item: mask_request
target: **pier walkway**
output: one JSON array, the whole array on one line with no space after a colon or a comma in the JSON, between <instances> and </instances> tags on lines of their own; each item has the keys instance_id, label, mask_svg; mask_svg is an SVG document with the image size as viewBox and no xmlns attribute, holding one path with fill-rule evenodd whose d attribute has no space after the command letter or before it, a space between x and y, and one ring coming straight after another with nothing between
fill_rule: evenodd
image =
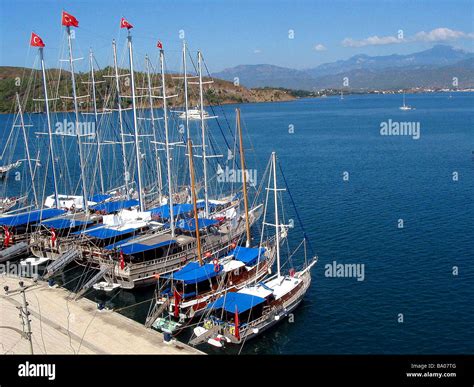
<instances>
[{"instance_id":1,"label":"pier walkway","mask_svg":"<svg viewBox=\"0 0 474 387\"><path fill-rule=\"evenodd\" d=\"M165 344L161 333L146 328L141 324L115 312L106 310L99 311L93 302L84 298L74 301L74 295L62 288L50 288L46 283L39 281L36 285L26 290L26 297L30 314L33 348L34 354L201 354L203 353L180 342ZM4 287L8 286L10 290L18 289L20 279L3 275L0 278L0 354L30 354L30 348L29 341L21 335L22 327L20 313L17 307L22 305L22 293L17 293L6 295ZM25 286L33 284L33 280L23 279Z\"/></svg>"}]
</instances>

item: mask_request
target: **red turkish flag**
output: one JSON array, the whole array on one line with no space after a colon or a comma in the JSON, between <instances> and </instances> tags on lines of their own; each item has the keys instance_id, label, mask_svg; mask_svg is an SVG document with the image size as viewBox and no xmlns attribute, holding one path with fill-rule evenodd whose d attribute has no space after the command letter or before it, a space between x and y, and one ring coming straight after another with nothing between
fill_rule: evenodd
<instances>
[{"instance_id":1,"label":"red turkish flag","mask_svg":"<svg viewBox=\"0 0 474 387\"><path fill-rule=\"evenodd\" d=\"M163 47L161 41L159 41L157 42L157 46L159 49L163 49Z\"/></svg>"},{"instance_id":2,"label":"red turkish flag","mask_svg":"<svg viewBox=\"0 0 474 387\"><path fill-rule=\"evenodd\" d=\"M175 288L174 292L173 297L174 295L174 317L179 317L179 304L181 300L181 296L177 291Z\"/></svg>"},{"instance_id":3,"label":"red turkish flag","mask_svg":"<svg viewBox=\"0 0 474 387\"><path fill-rule=\"evenodd\" d=\"M240 340L240 336L239 321L239 315L237 305L235 307L234 321L235 327L235 337L238 339L236 340Z\"/></svg>"},{"instance_id":4,"label":"red turkish flag","mask_svg":"<svg viewBox=\"0 0 474 387\"><path fill-rule=\"evenodd\" d=\"M51 231L51 244L53 248L55 246L55 242L57 238L56 232L54 228L51 228L50 233Z\"/></svg>"},{"instance_id":5,"label":"red turkish flag","mask_svg":"<svg viewBox=\"0 0 474 387\"><path fill-rule=\"evenodd\" d=\"M33 33L31 35L30 44L31 46L36 47L45 47L45 45L42 40L37 34Z\"/></svg>"},{"instance_id":6,"label":"red turkish flag","mask_svg":"<svg viewBox=\"0 0 474 387\"><path fill-rule=\"evenodd\" d=\"M79 23L79 21L72 15L64 11L62 13L62 25L65 26L69 26L78 27Z\"/></svg>"},{"instance_id":7,"label":"red turkish flag","mask_svg":"<svg viewBox=\"0 0 474 387\"><path fill-rule=\"evenodd\" d=\"M123 270L125 266L125 262L124 257L122 250L120 252L120 259L119 263L120 265L120 269Z\"/></svg>"},{"instance_id":8,"label":"red turkish flag","mask_svg":"<svg viewBox=\"0 0 474 387\"><path fill-rule=\"evenodd\" d=\"M132 26L126 19L122 17L120 25L120 28L125 28L129 29L133 28L133 24Z\"/></svg>"}]
</instances>

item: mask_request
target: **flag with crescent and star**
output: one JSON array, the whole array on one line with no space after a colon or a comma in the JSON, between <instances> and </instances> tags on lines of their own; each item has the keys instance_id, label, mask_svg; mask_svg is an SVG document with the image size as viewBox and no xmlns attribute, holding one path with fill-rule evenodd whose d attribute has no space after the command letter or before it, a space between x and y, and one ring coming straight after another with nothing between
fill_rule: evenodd
<instances>
[{"instance_id":1,"label":"flag with crescent and star","mask_svg":"<svg viewBox=\"0 0 474 387\"><path fill-rule=\"evenodd\" d=\"M40 37L36 34L32 32L30 41L30 45L34 47L45 47L45 45Z\"/></svg>"},{"instance_id":2,"label":"flag with crescent and star","mask_svg":"<svg viewBox=\"0 0 474 387\"><path fill-rule=\"evenodd\" d=\"M79 25L79 21L72 15L64 11L62 13L62 25L64 26L71 27L78 27Z\"/></svg>"},{"instance_id":3,"label":"flag with crescent and star","mask_svg":"<svg viewBox=\"0 0 474 387\"><path fill-rule=\"evenodd\" d=\"M125 28L129 29L133 28L133 24L132 26L126 19L122 17L120 25L120 28Z\"/></svg>"}]
</instances>

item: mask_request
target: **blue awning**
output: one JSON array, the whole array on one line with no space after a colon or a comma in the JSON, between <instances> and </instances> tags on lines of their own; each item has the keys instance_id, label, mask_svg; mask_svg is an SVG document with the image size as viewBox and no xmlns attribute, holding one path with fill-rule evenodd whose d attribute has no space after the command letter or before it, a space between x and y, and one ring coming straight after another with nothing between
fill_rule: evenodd
<instances>
[{"instance_id":1,"label":"blue awning","mask_svg":"<svg viewBox=\"0 0 474 387\"><path fill-rule=\"evenodd\" d=\"M230 255L234 255L234 258L244 263L245 265L250 266L254 265L260 257L260 261L264 259L265 248L249 248L238 246L228 254Z\"/></svg>"},{"instance_id":2,"label":"blue awning","mask_svg":"<svg viewBox=\"0 0 474 387\"><path fill-rule=\"evenodd\" d=\"M177 228L187 231L195 231L196 229L196 223L194 218L191 218L187 219L182 219L177 222L176 225ZM205 228L219 223L218 221L211 219L200 218L199 217L198 222L199 229Z\"/></svg>"},{"instance_id":3,"label":"blue awning","mask_svg":"<svg viewBox=\"0 0 474 387\"><path fill-rule=\"evenodd\" d=\"M137 243L131 243L130 241L122 243L112 245L105 247L110 250L116 249L121 250L123 254L130 255L137 254L148 251L154 250L161 247L168 246L177 242L173 239L168 240L152 245L148 245Z\"/></svg>"},{"instance_id":4,"label":"blue awning","mask_svg":"<svg viewBox=\"0 0 474 387\"><path fill-rule=\"evenodd\" d=\"M50 209L36 210L24 213L20 213L15 215L0 217L0 225L3 226L14 227L25 226L29 224L34 224L41 220L55 217L63 214L67 211L63 210L54 208L48 208Z\"/></svg>"},{"instance_id":5,"label":"blue awning","mask_svg":"<svg viewBox=\"0 0 474 387\"><path fill-rule=\"evenodd\" d=\"M207 280L216 276L222 271L222 267L223 266L219 265L219 271L216 272L213 264L205 264L202 266L197 262L190 262L180 270L169 275L162 276L165 278L172 279L178 281L182 281L186 284L195 284Z\"/></svg>"},{"instance_id":6,"label":"blue awning","mask_svg":"<svg viewBox=\"0 0 474 387\"><path fill-rule=\"evenodd\" d=\"M53 219L42 222L42 225L49 228L53 228L58 230L70 228L76 228L76 227L88 225L94 223L91 221L83 221L71 219L63 218L59 218L57 219Z\"/></svg>"},{"instance_id":7,"label":"blue awning","mask_svg":"<svg viewBox=\"0 0 474 387\"><path fill-rule=\"evenodd\" d=\"M126 209L137 206L139 205L139 201L135 200L131 199L133 200L113 201L98 204L91 207L92 211L98 211L102 212L103 211L106 213L113 213L118 211L122 209Z\"/></svg>"},{"instance_id":8,"label":"blue awning","mask_svg":"<svg viewBox=\"0 0 474 387\"><path fill-rule=\"evenodd\" d=\"M168 204L149 210L150 211L152 216L157 216L161 218L166 219L170 217L170 208ZM192 212L193 210L193 206L194 205L185 203L186 204L177 204L173 205L173 212L175 217L184 213Z\"/></svg>"},{"instance_id":9,"label":"blue awning","mask_svg":"<svg viewBox=\"0 0 474 387\"><path fill-rule=\"evenodd\" d=\"M240 313L242 313L253 308L254 307L265 302L265 299L260 297L248 294L236 292L229 292L212 303L207 306L207 309L223 309L231 313L235 313L236 309Z\"/></svg>"},{"instance_id":10,"label":"blue awning","mask_svg":"<svg viewBox=\"0 0 474 387\"><path fill-rule=\"evenodd\" d=\"M105 201L106 200L111 198L112 196L113 195L105 194L96 194L89 197L88 200L96 203L100 203Z\"/></svg>"},{"instance_id":11,"label":"blue awning","mask_svg":"<svg viewBox=\"0 0 474 387\"><path fill-rule=\"evenodd\" d=\"M75 235L81 234L90 236L94 237L98 239L108 239L113 238L130 233L131 233L137 230L134 228L119 230L112 229L100 224L101 225L94 226L82 231L74 232Z\"/></svg>"}]
</instances>

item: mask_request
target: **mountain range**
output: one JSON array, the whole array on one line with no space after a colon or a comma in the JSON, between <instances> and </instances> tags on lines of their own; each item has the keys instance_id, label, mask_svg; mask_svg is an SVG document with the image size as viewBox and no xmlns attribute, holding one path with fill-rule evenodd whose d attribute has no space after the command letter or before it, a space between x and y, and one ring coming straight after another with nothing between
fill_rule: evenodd
<instances>
[{"instance_id":1,"label":"mountain range","mask_svg":"<svg viewBox=\"0 0 474 387\"><path fill-rule=\"evenodd\" d=\"M447 88L452 86L453 77L458 78L459 88L474 87L474 53L455 48L448 45L436 45L432 48L423 51L405 55L396 54L383 56L371 56L363 54L356 55L348 59L322 64L316 67L302 70L287 68L268 64L246 65L241 65L211 74L217 78L233 81L237 76L241 85L248 87L280 87L292 89L313 90L328 88L343 89L343 80L346 76L349 81L349 88L366 90L411 88L420 87Z\"/></svg>"}]
</instances>

